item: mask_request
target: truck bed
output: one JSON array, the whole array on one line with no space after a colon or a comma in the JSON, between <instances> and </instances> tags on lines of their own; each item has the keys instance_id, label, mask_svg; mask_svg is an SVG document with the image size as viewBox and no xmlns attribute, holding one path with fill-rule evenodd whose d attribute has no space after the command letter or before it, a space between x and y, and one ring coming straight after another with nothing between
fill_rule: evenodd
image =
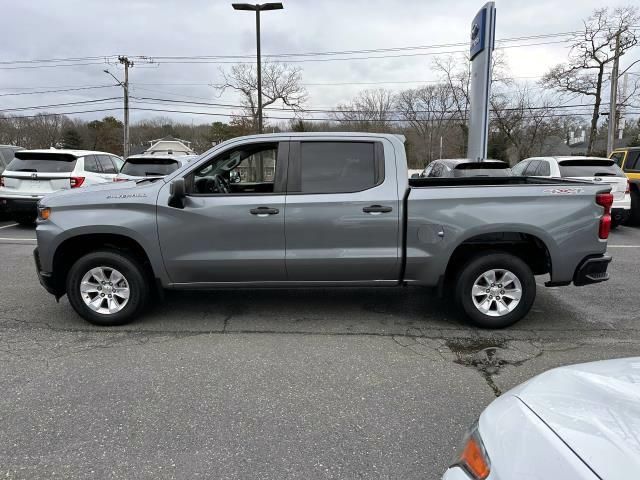
<instances>
[{"instance_id":1,"label":"truck bed","mask_svg":"<svg viewBox=\"0 0 640 480\"><path fill-rule=\"evenodd\" d=\"M457 178L429 178L411 179L404 198L405 252L404 282L435 286L456 248L466 242L486 241L489 246L501 242L522 239L532 239L543 246L548 253L551 281L559 283L571 281L577 264L589 254L604 254L607 241L598 239L598 227L603 208L596 203L596 193L610 191L610 186L581 181L532 177L461 177Z\"/></svg>"}]
</instances>

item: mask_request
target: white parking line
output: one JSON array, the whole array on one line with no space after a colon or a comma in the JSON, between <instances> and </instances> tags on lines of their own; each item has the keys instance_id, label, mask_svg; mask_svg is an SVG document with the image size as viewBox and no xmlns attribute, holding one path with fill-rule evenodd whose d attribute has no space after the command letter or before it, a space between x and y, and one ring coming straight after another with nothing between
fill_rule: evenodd
<instances>
[{"instance_id":1,"label":"white parking line","mask_svg":"<svg viewBox=\"0 0 640 480\"><path fill-rule=\"evenodd\" d=\"M640 245L608 245L608 248L640 248Z\"/></svg>"},{"instance_id":2,"label":"white parking line","mask_svg":"<svg viewBox=\"0 0 640 480\"><path fill-rule=\"evenodd\" d=\"M4 225L6 226L1 226L0 229L3 229L13 227L19 225L18 223L13 223L15 224Z\"/></svg>"}]
</instances>

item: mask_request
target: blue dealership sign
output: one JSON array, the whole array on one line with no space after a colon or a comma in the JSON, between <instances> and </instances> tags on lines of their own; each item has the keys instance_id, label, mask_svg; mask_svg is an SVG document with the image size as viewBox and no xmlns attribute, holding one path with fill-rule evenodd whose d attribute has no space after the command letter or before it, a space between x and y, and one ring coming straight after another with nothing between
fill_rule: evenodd
<instances>
[{"instance_id":1,"label":"blue dealership sign","mask_svg":"<svg viewBox=\"0 0 640 480\"><path fill-rule=\"evenodd\" d=\"M470 61L478 54L484 50L486 39L486 20L487 8L485 6L478 12L473 21L471 27Z\"/></svg>"}]
</instances>

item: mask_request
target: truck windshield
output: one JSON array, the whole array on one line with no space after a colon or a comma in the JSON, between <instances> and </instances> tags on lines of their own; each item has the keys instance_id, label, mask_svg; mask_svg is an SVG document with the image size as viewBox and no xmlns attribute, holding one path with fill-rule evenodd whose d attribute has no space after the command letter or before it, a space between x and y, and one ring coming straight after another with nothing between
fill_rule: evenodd
<instances>
[{"instance_id":1,"label":"truck windshield","mask_svg":"<svg viewBox=\"0 0 640 480\"><path fill-rule=\"evenodd\" d=\"M155 159L143 158L128 158L121 169L121 173L132 176L148 176L153 175L164 176L169 174L178 169L179 165L178 161L171 159L153 158Z\"/></svg>"},{"instance_id":2,"label":"truck windshield","mask_svg":"<svg viewBox=\"0 0 640 480\"><path fill-rule=\"evenodd\" d=\"M559 162L560 173L562 177L584 177L607 176L623 176L623 173L613 160L596 160L567 160Z\"/></svg>"},{"instance_id":3,"label":"truck windshield","mask_svg":"<svg viewBox=\"0 0 640 480\"><path fill-rule=\"evenodd\" d=\"M23 172L58 173L66 173L74 170L76 162L76 157L70 154L66 154L38 152L19 151L15 153L15 158L11 161L7 167L6 171Z\"/></svg>"}]
</instances>

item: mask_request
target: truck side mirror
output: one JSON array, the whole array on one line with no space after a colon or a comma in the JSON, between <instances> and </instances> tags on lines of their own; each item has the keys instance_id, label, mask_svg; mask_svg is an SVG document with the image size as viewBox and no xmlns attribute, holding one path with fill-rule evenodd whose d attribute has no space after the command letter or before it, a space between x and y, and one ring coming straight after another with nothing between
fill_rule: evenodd
<instances>
[{"instance_id":1,"label":"truck side mirror","mask_svg":"<svg viewBox=\"0 0 640 480\"><path fill-rule=\"evenodd\" d=\"M172 181L170 185L170 189L169 206L182 209L184 208L184 201L186 197L186 191L185 182L184 178L179 178Z\"/></svg>"}]
</instances>

